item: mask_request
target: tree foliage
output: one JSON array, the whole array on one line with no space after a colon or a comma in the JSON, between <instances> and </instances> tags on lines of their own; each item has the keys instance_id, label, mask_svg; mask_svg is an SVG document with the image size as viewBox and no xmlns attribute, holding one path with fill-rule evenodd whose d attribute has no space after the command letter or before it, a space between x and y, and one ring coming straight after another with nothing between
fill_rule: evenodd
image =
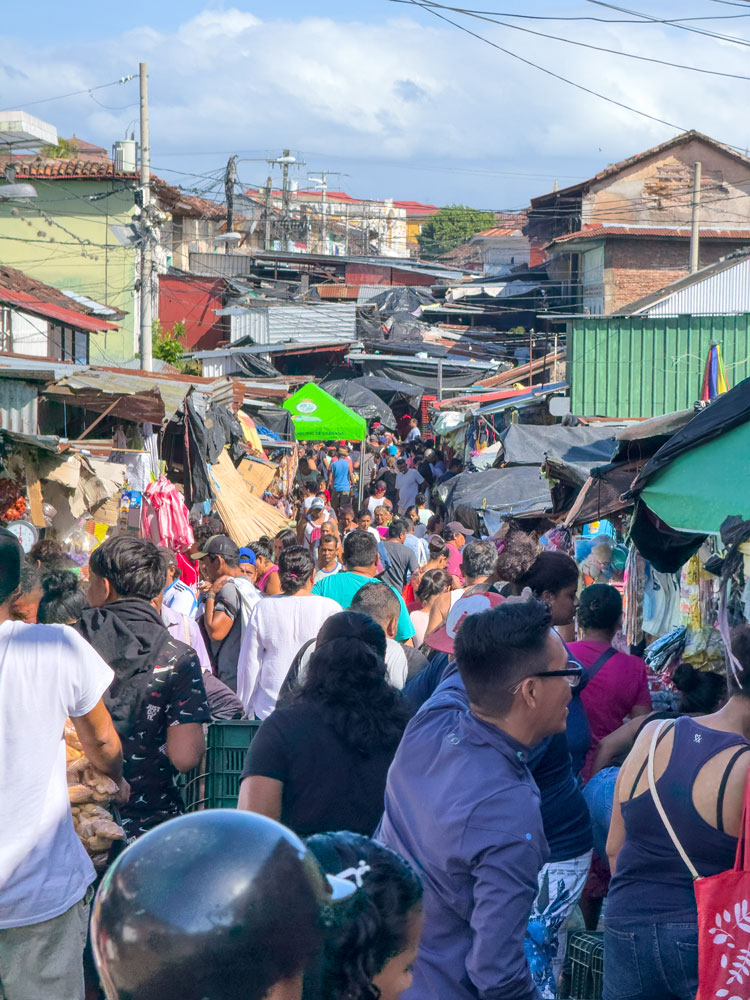
<instances>
[{"instance_id":1,"label":"tree foliage","mask_svg":"<svg viewBox=\"0 0 750 1000\"><path fill-rule=\"evenodd\" d=\"M421 254L425 257L436 257L458 246L477 233L491 227L495 221L493 213L461 205L450 205L442 208L423 226L418 238Z\"/></svg>"},{"instance_id":2,"label":"tree foliage","mask_svg":"<svg viewBox=\"0 0 750 1000\"><path fill-rule=\"evenodd\" d=\"M175 322L171 330L167 330L162 326L161 321L158 319L153 322L152 328L153 332L153 339L152 354L154 358L161 360L181 369L183 363L184 351L183 343L185 335L185 325L180 322Z\"/></svg>"},{"instance_id":3,"label":"tree foliage","mask_svg":"<svg viewBox=\"0 0 750 1000\"><path fill-rule=\"evenodd\" d=\"M74 136L72 139L59 138L57 145L43 146L40 151L41 155L48 158L61 159L72 159L76 157L79 147L78 142Z\"/></svg>"}]
</instances>

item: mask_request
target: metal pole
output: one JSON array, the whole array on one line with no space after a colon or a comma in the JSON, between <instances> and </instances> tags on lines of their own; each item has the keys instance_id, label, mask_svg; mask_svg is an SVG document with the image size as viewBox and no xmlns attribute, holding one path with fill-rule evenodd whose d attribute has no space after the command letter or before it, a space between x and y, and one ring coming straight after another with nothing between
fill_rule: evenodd
<instances>
[{"instance_id":1,"label":"metal pole","mask_svg":"<svg viewBox=\"0 0 750 1000\"><path fill-rule=\"evenodd\" d=\"M271 210L272 188L272 178L268 175L265 196L265 201L264 249L266 251L270 249L271 235Z\"/></svg>"},{"instance_id":2,"label":"metal pole","mask_svg":"<svg viewBox=\"0 0 750 1000\"><path fill-rule=\"evenodd\" d=\"M554 334L554 345L553 349L554 353L553 370L553 375L552 380L555 384L558 380L557 374L558 372L558 334L557 329Z\"/></svg>"},{"instance_id":3,"label":"metal pole","mask_svg":"<svg viewBox=\"0 0 750 1000\"><path fill-rule=\"evenodd\" d=\"M442 401L443 395L443 359L439 357L437 368L437 400L438 402Z\"/></svg>"},{"instance_id":4,"label":"metal pole","mask_svg":"<svg viewBox=\"0 0 750 1000\"><path fill-rule=\"evenodd\" d=\"M694 179L692 205L692 217L690 251L690 272L694 274L699 268L700 221L702 166L701 161L696 161L694 165Z\"/></svg>"},{"instance_id":5,"label":"metal pole","mask_svg":"<svg viewBox=\"0 0 750 1000\"><path fill-rule=\"evenodd\" d=\"M225 197L227 208L227 236L233 231L234 221L234 188L236 180L236 173L237 155L229 157L225 173L224 183L225 187ZM225 244L225 254L229 254L230 250L229 241L228 239Z\"/></svg>"},{"instance_id":6,"label":"metal pole","mask_svg":"<svg viewBox=\"0 0 750 1000\"><path fill-rule=\"evenodd\" d=\"M321 199L321 253L327 254L327 222L326 218L327 198L327 184L326 180L327 176L325 172L321 172L321 176L323 180Z\"/></svg>"},{"instance_id":7,"label":"metal pole","mask_svg":"<svg viewBox=\"0 0 750 1000\"><path fill-rule=\"evenodd\" d=\"M153 371L152 352L152 278L153 262L149 212L150 202L150 154L147 65L143 61L139 66L140 94L140 141L141 145L140 166L140 181L142 201L141 254L140 326L140 336L139 340L141 368L146 371Z\"/></svg>"},{"instance_id":8,"label":"metal pole","mask_svg":"<svg viewBox=\"0 0 750 1000\"><path fill-rule=\"evenodd\" d=\"M289 242L288 238L289 228L288 224L289 216L289 197L288 178L289 166L288 159L290 155L290 150L286 149L283 152L282 175L283 173L282 190L282 218L283 236L284 244L282 248L286 252L289 248Z\"/></svg>"}]
</instances>

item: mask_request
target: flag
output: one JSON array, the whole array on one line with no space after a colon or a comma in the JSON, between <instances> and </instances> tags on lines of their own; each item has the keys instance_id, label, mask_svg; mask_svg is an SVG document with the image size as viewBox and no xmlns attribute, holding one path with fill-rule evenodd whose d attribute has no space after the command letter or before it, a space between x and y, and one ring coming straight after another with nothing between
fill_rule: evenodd
<instances>
[{"instance_id":1,"label":"flag","mask_svg":"<svg viewBox=\"0 0 750 1000\"><path fill-rule=\"evenodd\" d=\"M712 400L718 395L727 392L728 386L723 361L721 355L721 349L719 343L711 343L704 372L700 401L707 402Z\"/></svg>"}]
</instances>

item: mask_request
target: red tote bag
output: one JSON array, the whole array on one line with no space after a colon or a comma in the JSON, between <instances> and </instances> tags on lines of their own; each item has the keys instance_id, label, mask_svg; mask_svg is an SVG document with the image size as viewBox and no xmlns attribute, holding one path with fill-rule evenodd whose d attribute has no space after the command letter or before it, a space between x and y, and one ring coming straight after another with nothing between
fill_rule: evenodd
<instances>
[{"instance_id":1,"label":"red tote bag","mask_svg":"<svg viewBox=\"0 0 750 1000\"><path fill-rule=\"evenodd\" d=\"M746 784L742 819L734 868L710 877L701 878L679 841L659 799L654 778L654 754L660 731L670 720L665 720L655 733L650 748L648 764L649 785L654 803L675 846L693 877L697 907L699 984L696 1000L750 1000L750 773Z\"/></svg>"}]
</instances>

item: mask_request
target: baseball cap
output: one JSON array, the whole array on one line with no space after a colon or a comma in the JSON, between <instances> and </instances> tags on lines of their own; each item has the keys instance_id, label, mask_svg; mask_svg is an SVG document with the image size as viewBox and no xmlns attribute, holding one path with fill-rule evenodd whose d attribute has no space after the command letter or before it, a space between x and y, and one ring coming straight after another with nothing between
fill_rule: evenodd
<instances>
[{"instance_id":1,"label":"baseball cap","mask_svg":"<svg viewBox=\"0 0 750 1000\"><path fill-rule=\"evenodd\" d=\"M454 532L462 534L466 536L474 536L474 531L464 526L461 522L455 521L451 521L446 524L446 528Z\"/></svg>"},{"instance_id":2,"label":"baseball cap","mask_svg":"<svg viewBox=\"0 0 750 1000\"><path fill-rule=\"evenodd\" d=\"M0 531L0 588L7 593L12 593L19 586L23 553L18 540L14 534L3 527Z\"/></svg>"},{"instance_id":3,"label":"baseball cap","mask_svg":"<svg viewBox=\"0 0 750 1000\"><path fill-rule=\"evenodd\" d=\"M325 508L325 503L323 499L317 496L310 504L310 511L321 510Z\"/></svg>"},{"instance_id":4,"label":"baseball cap","mask_svg":"<svg viewBox=\"0 0 750 1000\"><path fill-rule=\"evenodd\" d=\"M198 560L210 555L213 556L233 557L238 560L239 554L239 547L226 535L217 534L209 538L202 550L194 554L194 559Z\"/></svg>"},{"instance_id":5,"label":"baseball cap","mask_svg":"<svg viewBox=\"0 0 750 1000\"><path fill-rule=\"evenodd\" d=\"M378 481L375 485L375 492L377 493L386 492L386 486L384 482Z\"/></svg>"},{"instance_id":6,"label":"baseball cap","mask_svg":"<svg viewBox=\"0 0 750 1000\"><path fill-rule=\"evenodd\" d=\"M503 603L505 599L500 595L490 592L478 592L461 597L454 603L449 612L444 626L427 635L424 641L430 648L453 654L455 638L460 627L466 617L486 611Z\"/></svg>"},{"instance_id":7,"label":"baseball cap","mask_svg":"<svg viewBox=\"0 0 750 1000\"><path fill-rule=\"evenodd\" d=\"M241 547L239 550L239 562L248 562L253 565L256 565L256 557L254 551L248 547Z\"/></svg>"},{"instance_id":8,"label":"baseball cap","mask_svg":"<svg viewBox=\"0 0 750 1000\"><path fill-rule=\"evenodd\" d=\"M388 454L391 455L396 455L398 451L398 449L395 445L391 444L388 448Z\"/></svg>"}]
</instances>

